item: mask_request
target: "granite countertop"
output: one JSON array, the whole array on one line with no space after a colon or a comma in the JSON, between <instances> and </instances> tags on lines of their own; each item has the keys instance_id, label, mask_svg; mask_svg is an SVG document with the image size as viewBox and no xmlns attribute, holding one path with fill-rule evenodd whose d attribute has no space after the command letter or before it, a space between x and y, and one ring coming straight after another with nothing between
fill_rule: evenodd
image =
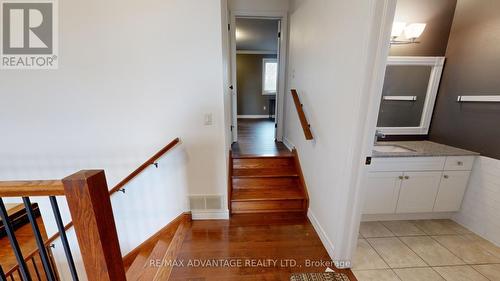
<instances>
[{"instance_id":1,"label":"granite countertop","mask_svg":"<svg viewBox=\"0 0 500 281\"><path fill-rule=\"evenodd\" d=\"M376 146L386 146L391 145L400 147L412 150L411 151L397 152L387 152L373 151L373 157L416 157L449 156L475 156L480 154L478 153L454 147L433 142L429 141L380 141L382 142L377 142Z\"/></svg>"}]
</instances>

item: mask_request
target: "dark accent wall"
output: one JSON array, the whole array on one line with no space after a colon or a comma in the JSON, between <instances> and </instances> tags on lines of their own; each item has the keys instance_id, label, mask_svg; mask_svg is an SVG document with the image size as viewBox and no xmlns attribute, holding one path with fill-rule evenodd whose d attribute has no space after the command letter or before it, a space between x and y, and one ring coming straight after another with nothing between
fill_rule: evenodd
<instances>
[{"instance_id":1,"label":"dark accent wall","mask_svg":"<svg viewBox=\"0 0 500 281\"><path fill-rule=\"evenodd\" d=\"M399 22L414 23L427 23L426 29L419 39L421 43L417 44L402 45L398 45L391 46L390 55L393 56L442 56L445 54L457 0L398 0L396 8L395 21Z\"/></svg>"},{"instance_id":2,"label":"dark accent wall","mask_svg":"<svg viewBox=\"0 0 500 281\"><path fill-rule=\"evenodd\" d=\"M500 103L460 103L456 101L458 95L500 95L500 0L459 0L446 54L447 60L431 126L430 139L434 141L475 151L489 157L500 159Z\"/></svg>"},{"instance_id":3,"label":"dark accent wall","mask_svg":"<svg viewBox=\"0 0 500 281\"><path fill-rule=\"evenodd\" d=\"M419 127L426 97L429 81L431 75L432 67L428 66L407 66L391 65L386 68L385 80L382 95L382 99L380 107L377 126L380 127ZM417 96L417 101L402 101L384 100L384 96Z\"/></svg>"},{"instance_id":4,"label":"dark accent wall","mask_svg":"<svg viewBox=\"0 0 500 281\"><path fill-rule=\"evenodd\" d=\"M275 96L262 95L262 62L263 58L276 58L276 55L248 54L237 54L237 115L267 115L269 111L269 99L275 99Z\"/></svg>"}]
</instances>

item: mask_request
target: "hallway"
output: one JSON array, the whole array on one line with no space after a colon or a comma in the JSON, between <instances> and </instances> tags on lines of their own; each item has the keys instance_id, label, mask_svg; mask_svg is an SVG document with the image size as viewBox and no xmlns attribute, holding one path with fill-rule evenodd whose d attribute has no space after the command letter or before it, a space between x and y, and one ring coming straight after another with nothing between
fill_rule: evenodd
<instances>
[{"instance_id":1,"label":"hallway","mask_svg":"<svg viewBox=\"0 0 500 281\"><path fill-rule=\"evenodd\" d=\"M275 142L275 126L274 119L238 119L238 141L232 145L233 156L249 155L268 156L286 156L291 154L287 147L281 142Z\"/></svg>"}]
</instances>

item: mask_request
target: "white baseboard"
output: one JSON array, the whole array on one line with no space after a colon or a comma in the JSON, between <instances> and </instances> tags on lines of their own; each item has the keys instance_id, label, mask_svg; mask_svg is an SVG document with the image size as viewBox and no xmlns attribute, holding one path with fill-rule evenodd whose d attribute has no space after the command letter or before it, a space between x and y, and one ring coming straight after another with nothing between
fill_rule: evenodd
<instances>
[{"instance_id":1,"label":"white baseboard","mask_svg":"<svg viewBox=\"0 0 500 281\"><path fill-rule=\"evenodd\" d=\"M246 119L269 119L269 115L237 115L237 118ZM275 118L275 115L272 115L272 118Z\"/></svg>"},{"instance_id":2,"label":"white baseboard","mask_svg":"<svg viewBox=\"0 0 500 281\"><path fill-rule=\"evenodd\" d=\"M334 250L335 248L333 244L330 240L322 227L311 210L310 208L307 213L307 215L316 232L320 238L321 241L328 253L331 258L334 257Z\"/></svg>"},{"instance_id":3,"label":"white baseboard","mask_svg":"<svg viewBox=\"0 0 500 281\"><path fill-rule=\"evenodd\" d=\"M290 151L294 149L295 146L293 144L287 137L283 137L282 143L283 141L283 143Z\"/></svg>"},{"instance_id":4,"label":"white baseboard","mask_svg":"<svg viewBox=\"0 0 500 281\"><path fill-rule=\"evenodd\" d=\"M368 215L366 214L362 215L361 221L377 221L400 220L412 220L435 219L451 219L455 213L451 212L440 212L438 213L420 213L398 214L379 214L371 215L373 214Z\"/></svg>"},{"instance_id":5,"label":"white baseboard","mask_svg":"<svg viewBox=\"0 0 500 281\"><path fill-rule=\"evenodd\" d=\"M228 220L229 218L229 210L191 210L192 218L194 220Z\"/></svg>"}]
</instances>

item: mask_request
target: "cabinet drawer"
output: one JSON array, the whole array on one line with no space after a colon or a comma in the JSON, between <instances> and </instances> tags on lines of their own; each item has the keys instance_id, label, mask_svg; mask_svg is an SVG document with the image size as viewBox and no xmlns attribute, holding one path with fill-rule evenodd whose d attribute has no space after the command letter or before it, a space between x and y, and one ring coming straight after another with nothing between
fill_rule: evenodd
<instances>
[{"instance_id":1,"label":"cabinet drawer","mask_svg":"<svg viewBox=\"0 0 500 281\"><path fill-rule=\"evenodd\" d=\"M444 170L451 171L468 171L472 170L473 165L475 157L476 156L450 156L446 158L446 160Z\"/></svg>"},{"instance_id":2,"label":"cabinet drawer","mask_svg":"<svg viewBox=\"0 0 500 281\"><path fill-rule=\"evenodd\" d=\"M375 172L384 171L441 171L443 170L446 159L445 157L389 157L387 158L373 158L371 168L370 166L370 171Z\"/></svg>"}]
</instances>

